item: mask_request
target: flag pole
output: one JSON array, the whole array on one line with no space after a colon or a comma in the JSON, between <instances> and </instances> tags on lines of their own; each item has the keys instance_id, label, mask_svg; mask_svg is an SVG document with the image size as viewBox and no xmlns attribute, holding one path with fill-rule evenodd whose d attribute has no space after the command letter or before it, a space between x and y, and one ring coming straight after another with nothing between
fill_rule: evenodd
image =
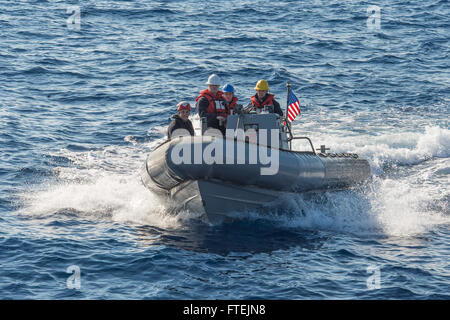
<instances>
[{"instance_id":1,"label":"flag pole","mask_svg":"<svg viewBox=\"0 0 450 320\"><path fill-rule=\"evenodd\" d=\"M289 133L290 136L288 140L289 142L289 148L292 149L292 139L293 137L291 129L291 125L288 119L288 115L289 101L290 88L291 86L289 82L288 81L286 85L287 89L287 96L286 105L285 118L285 122L288 129Z\"/></svg>"},{"instance_id":2,"label":"flag pole","mask_svg":"<svg viewBox=\"0 0 450 320\"><path fill-rule=\"evenodd\" d=\"M289 100L290 86L291 86L289 82L288 81L286 85L287 89L287 96L286 105L285 120L287 125L288 125L288 121L287 116L288 118L288 112Z\"/></svg>"}]
</instances>

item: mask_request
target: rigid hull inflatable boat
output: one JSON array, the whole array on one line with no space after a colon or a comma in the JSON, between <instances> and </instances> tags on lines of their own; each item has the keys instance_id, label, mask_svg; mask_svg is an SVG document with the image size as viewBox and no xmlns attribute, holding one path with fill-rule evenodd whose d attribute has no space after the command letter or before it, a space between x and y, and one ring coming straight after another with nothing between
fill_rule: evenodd
<instances>
[{"instance_id":1,"label":"rigid hull inflatable boat","mask_svg":"<svg viewBox=\"0 0 450 320\"><path fill-rule=\"evenodd\" d=\"M337 154L327 153L325 146L321 146L320 153L316 152L308 137L293 137L289 126L285 126L279 115L272 113L247 113L242 110L237 110L238 114L227 117L227 132L226 137L206 135L207 131L201 136L184 136L176 137L161 144L150 153L142 169L141 178L145 186L156 193L171 200L175 211L184 209L202 212L210 223L227 220L231 213L249 210L256 210L274 205L284 193L298 193L351 187L364 181L370 177L370 167L368 162L354 154ZM309 143L311 151L292 151L292 141L296 139L303 139Z\"/></svg>"}]
</instances>

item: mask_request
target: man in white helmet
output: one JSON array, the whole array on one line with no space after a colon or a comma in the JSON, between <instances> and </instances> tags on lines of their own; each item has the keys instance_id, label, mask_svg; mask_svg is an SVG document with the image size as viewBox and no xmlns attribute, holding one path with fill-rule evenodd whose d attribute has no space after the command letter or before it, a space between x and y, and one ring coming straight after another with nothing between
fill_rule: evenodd
<instances>
[{"instance_id":1,"label":"man in white helmet","mask_svg":"<svg viewBox=\"0 0 450 320\"><path fill-rule=\"evenodd\" d=\"M221 102L224 100L222 96L223 92L219 90L221 84L221 80L219 76L215 74L211 74L206 83L208 85L208 89L202 90L196 100L196 104L199 115L201 118L206 117L207 126L208 128L212 127L213 128L220 129L223 133L225 130L225 120L228 112L225 106Z\"/></svg>"}]
</instances>

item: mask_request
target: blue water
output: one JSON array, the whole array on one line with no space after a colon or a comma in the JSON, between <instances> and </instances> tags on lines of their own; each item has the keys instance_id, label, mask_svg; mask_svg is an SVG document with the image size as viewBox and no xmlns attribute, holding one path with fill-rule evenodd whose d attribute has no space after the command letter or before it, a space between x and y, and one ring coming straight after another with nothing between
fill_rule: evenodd
<instances>
[{"instance_id":1,"label":"blue water","mask_svg":"<svg viewBox=\"0 0 450 320\"><path fill-rule=\"evenodd\" d=\"M407 1L243 1L0 1L0 299L142 299L418 299L450 299L450 215L449 206L450 142L449 117L450 95L450 4L443 0ZM242 212L235 223L216 225L205 224L197 212L183 212L178 216L170 215L163 202L141 185L138 172L148 152L163 141L168 120L179 100L193 101L213 71L235 86L240 101L247 102L257 80L264 78L284 108L286 96L285 85L288 80L302 104L302 116L295 122L294 133L311 137L316 146L324 143L335 152L354 152L369 160L372 171L372 181L356 189L315 195L286 196L285 205L268 213ZM81 14L80 30L67 26L68 6L79 6ZM67 267L77 266L80 271L80 288L71 289ZM368 5L380 7L380 28L368 23Z\"/></svg>"}]
</instances>

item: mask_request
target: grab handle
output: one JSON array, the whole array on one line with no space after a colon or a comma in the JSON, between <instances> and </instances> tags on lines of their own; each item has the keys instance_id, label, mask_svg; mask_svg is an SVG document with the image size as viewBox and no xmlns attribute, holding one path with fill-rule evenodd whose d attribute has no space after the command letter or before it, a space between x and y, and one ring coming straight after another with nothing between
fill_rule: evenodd
<instances>
[{"instance_id":1,"label":"grab handle","mask_svg":"<svg viewBox=\"0 0 450 320\"><path fill-rule=\"evenodd\" d=\"M292 137L288 140L290 141L292 140L299 139L308 140L312 149L312 152L315 156L316 154L315 149L310 138L306 137Z\"/></svg>"}]
</instances>

